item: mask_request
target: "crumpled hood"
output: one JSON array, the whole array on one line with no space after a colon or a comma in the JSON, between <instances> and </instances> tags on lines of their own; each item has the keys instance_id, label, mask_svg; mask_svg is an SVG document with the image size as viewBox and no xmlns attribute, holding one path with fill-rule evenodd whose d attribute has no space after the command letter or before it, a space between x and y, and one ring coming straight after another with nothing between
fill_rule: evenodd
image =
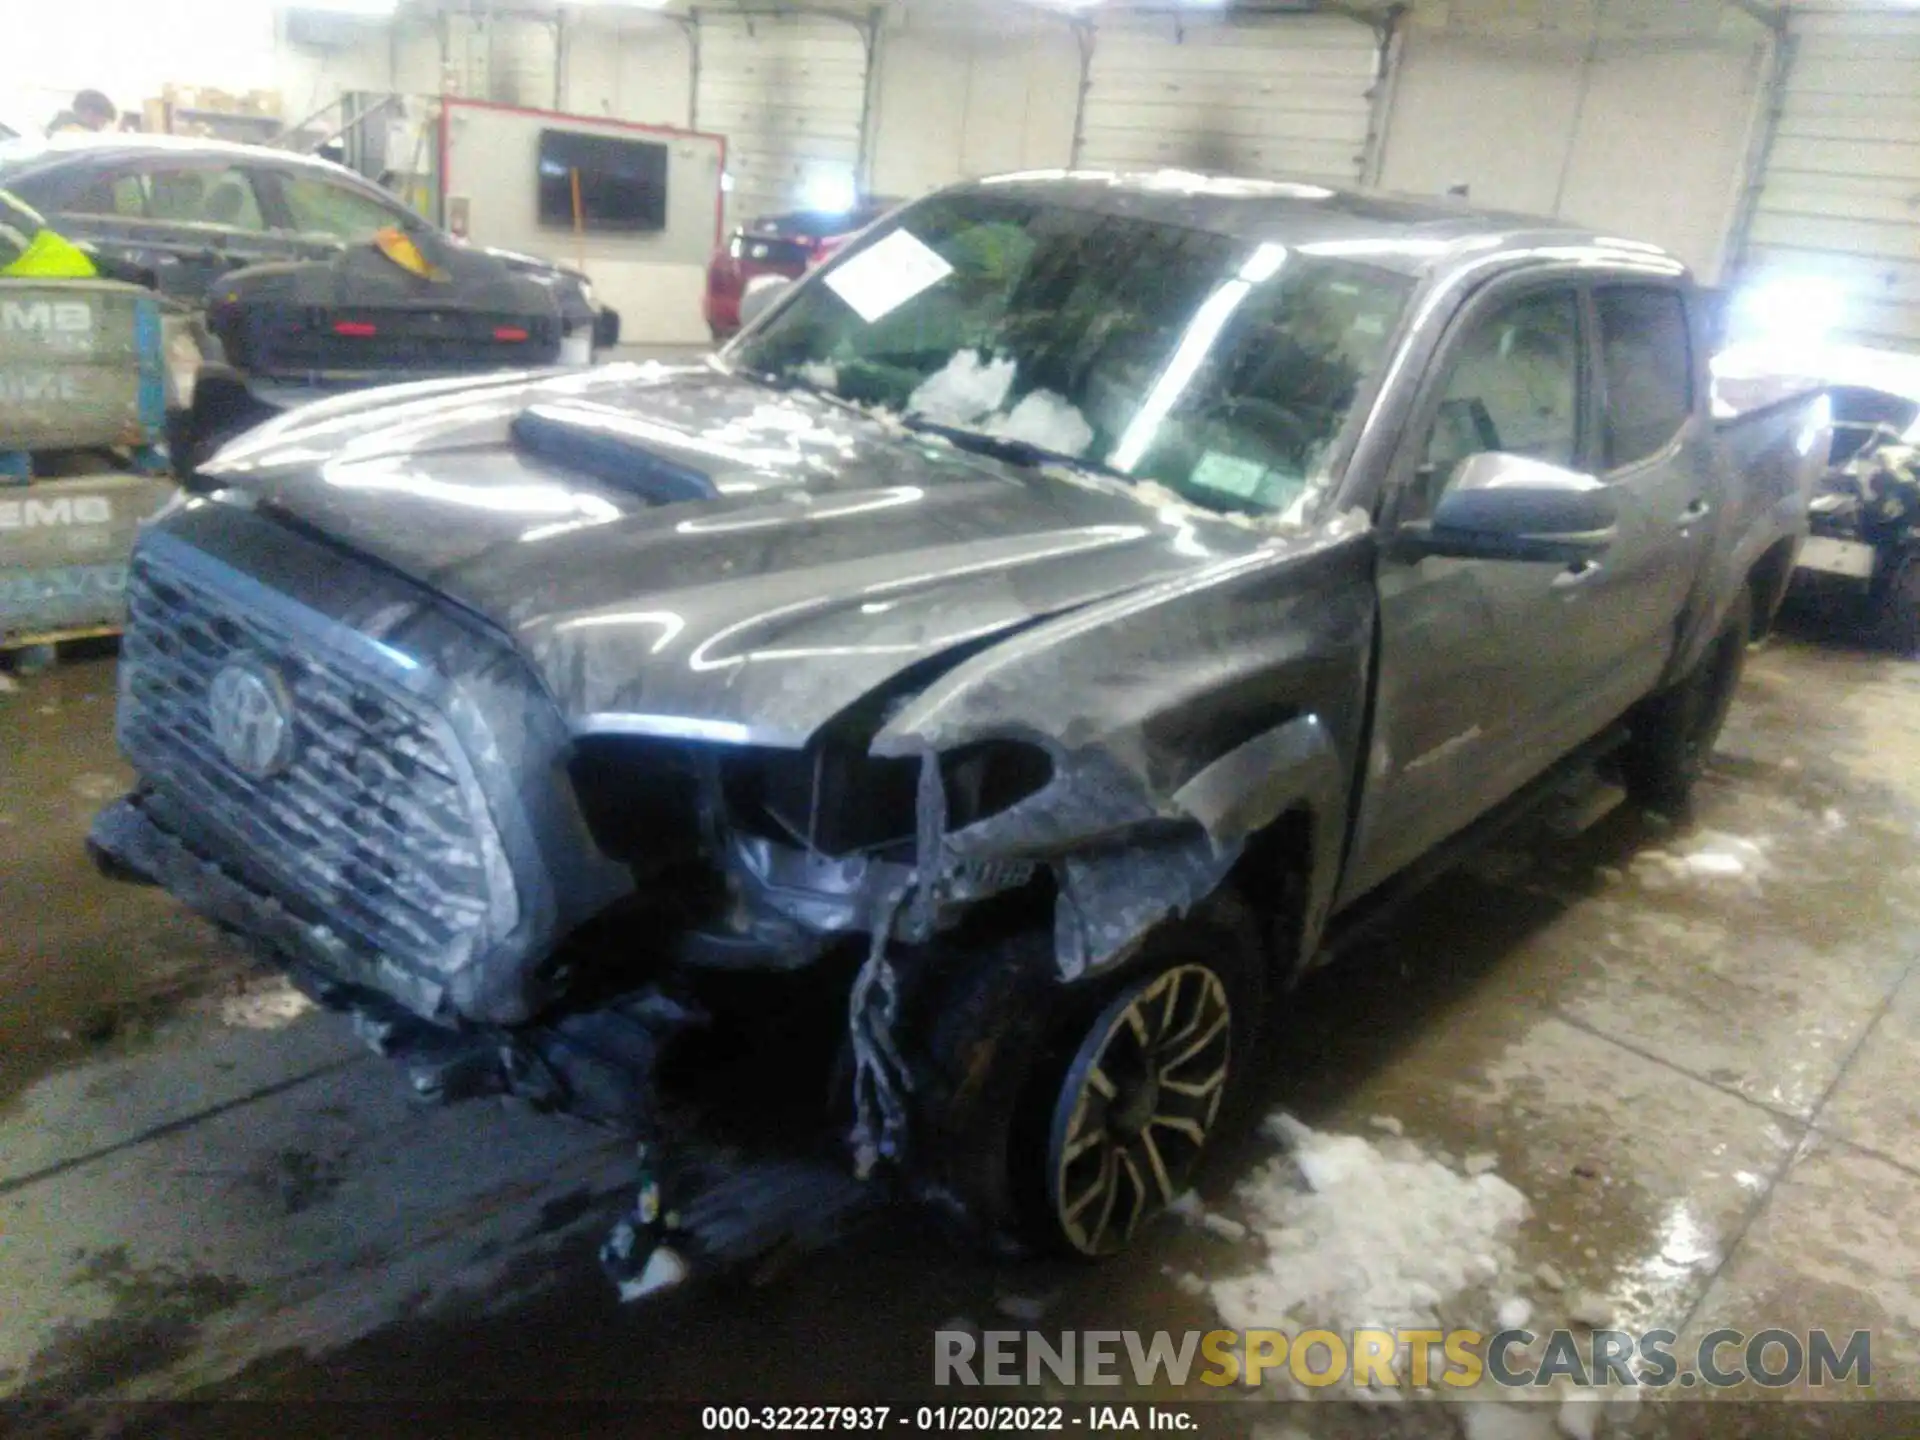
<instances>
[{"instance_id":1,"label":"crumpled hood","mask_svg":"<svg viewBox=\"0 0 1920 1440\"><path fill-rule=\"evenodd\" d=\"M939 656L1148 582L1229 562L1261 544L1259 532L1114 485L985 460L801 393L782 391L710 368L646 365L396 387L322 402L273 421L226 449L205 474L447 596L512 637L579 732L619 731L796 745L874 687ZM675 500L530 450L508 427L532 408L615 423L640 460L711 480L713 497Z\"/></svg>"}]
</instances>

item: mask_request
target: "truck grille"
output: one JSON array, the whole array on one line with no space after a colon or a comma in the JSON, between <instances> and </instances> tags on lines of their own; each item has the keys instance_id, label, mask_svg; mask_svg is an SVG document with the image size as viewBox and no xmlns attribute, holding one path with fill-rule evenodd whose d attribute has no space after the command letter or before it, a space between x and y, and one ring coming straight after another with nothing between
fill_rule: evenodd
<instances>
[{"instance_id":1,"label":"truck grille","mask_svg":"<svg viewBox=\"0 0 1920 1440\"><path fill-rule=\"evenodd\" d=\"M127 589L129 621L122 652L121 744L142 774L237 845L236 865L262 872L289 908L323 922L354 947L416 969L444 972L458 967L488 938L512 923L496 909L514 905L510 879L490 884L499 842L443 720L431 708L364 671L318 652L261 611L150 553L135 557ZM279 678L293 718L291 745L272 774L248 774L229 761L216 739L208 695L216 677L234 661Z\"/></svg>"}]
</instances>

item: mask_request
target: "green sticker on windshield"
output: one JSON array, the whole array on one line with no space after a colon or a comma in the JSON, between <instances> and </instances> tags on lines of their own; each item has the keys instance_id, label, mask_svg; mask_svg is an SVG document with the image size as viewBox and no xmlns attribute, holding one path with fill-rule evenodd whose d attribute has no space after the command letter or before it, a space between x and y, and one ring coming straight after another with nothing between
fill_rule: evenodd
<instances>
[{"instance_id":1,"label":"green sticker on windshield","mask_svg":"<svg viewBox=\"0 0 1920 1440\"><path fill-rule=\"evenodd\" d=\"M1189 482L1192 487L1210 490L1248 501L1256 499L1269 472L1269 467L1259 462L1244 459L1220 452L1207 451L1190 473Z\"/></svg>"}]
</instances>

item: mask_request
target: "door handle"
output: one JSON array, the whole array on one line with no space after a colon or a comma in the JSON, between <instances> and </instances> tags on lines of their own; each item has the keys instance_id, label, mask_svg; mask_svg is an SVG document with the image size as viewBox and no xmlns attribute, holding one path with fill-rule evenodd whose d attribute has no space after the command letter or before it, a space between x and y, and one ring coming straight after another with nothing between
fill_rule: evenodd
<instances>
[{"instance_id":1,"label":"door handle","mask_svg":"<svg viewBox=\"0 0 1920 1440\"><path fill-rule=\"evenodd\" d=\"M1703 498L1695 498L1681 514L1677 523L1682 528L1699 522L1705 519L1711 514L1712 508L1710 502Z\"/></svg>"},{"instance_id":2,"label":"door handle","mask_svg":"<svg viewBox=\"0 0 1920 1440\"><path fill-rule=\"evenodd\" d=\"M1588 582L1603 571L1604 567L1600 562L1592 560L1580 560L1570 565L1554 577L1550 584L1552 589L1559 591L1572 589Z\"/></svg>"}]
</instances>

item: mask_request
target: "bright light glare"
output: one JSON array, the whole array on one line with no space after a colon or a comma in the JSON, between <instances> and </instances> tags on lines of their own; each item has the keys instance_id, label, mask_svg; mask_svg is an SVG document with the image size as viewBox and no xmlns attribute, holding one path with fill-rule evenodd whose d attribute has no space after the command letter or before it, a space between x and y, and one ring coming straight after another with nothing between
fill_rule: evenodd
<instances>
[{"instance_id":1,"label":"bright light glare","mask_svg":"<svg viewBox=\"0 0 1920 1440\"><path fill-rule=\"evenodd\" d=\"M1823 277L1803 275L1768 278L1738 292L1733 302L1730 331L1746 339L1814 345L1826 339L1838 325L1845 300L1844 288L1836 281Z\"/></svg>"},{"instance_id":2,"label":"bright light glare","mask_svg":"<svg viewBox=\"0 0 1920 1440\"><path fill-rule=\"evenodd\" d=\"M1277 273L1286 259L1287 251L1285 246L1275 243L1262 243L1246 262L1239 274L1239 278L1251 284L1263 283Z\"/></svg>"},{"instance_id":3,"label":"bright light glare","mask_svg":"<svg viewBox=\"0 0 1920 1440\"><path fill-rule=\"evenodd\" d=\"M1187 389L1230 319L1257 285L1277 275L1289 253L1284 245L1263 243L1245 263L1236 278L1220 286L1197 311L1183 335L1180 344L1110 458L1112 468L1131 474L1152 444L1159 429Z\"/></svg>"},{"instance_id":4,"label":"bright light glare","mask_svg":"<svg viewBox=\"0 0 1920 1440\"><path fill-rule=\"evenodd\" d=\"M858 199L857 187L852 173L842 170L821 170L810 173L802 187L802 205L806 210L840 215L852 210Z\"/></svg>"}]
</instances>

